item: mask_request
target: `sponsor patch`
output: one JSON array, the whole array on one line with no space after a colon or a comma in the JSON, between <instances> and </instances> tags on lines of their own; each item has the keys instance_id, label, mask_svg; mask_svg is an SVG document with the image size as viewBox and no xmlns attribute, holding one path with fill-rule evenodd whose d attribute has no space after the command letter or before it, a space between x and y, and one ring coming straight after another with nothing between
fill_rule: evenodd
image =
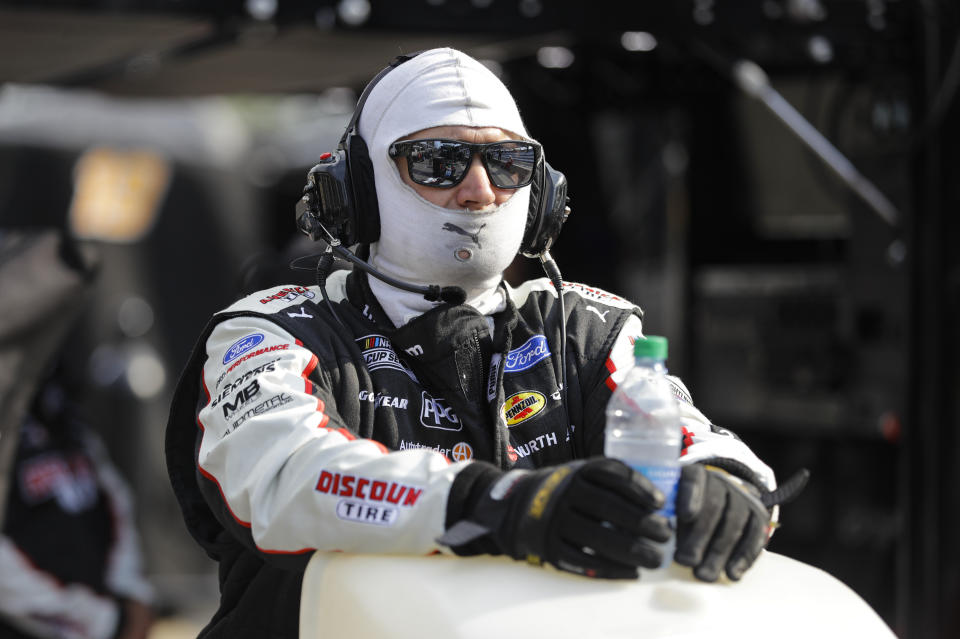
<instances>
[{"instance_id":1,"label":"sponsor patch","mask_svg":"<svg viewBox=\"0 0 960 639\"><path fill-rule=\"evenodd\" d=\"M473 449L467 442L459 442L453 446L451 458L455 461L465 461L473 458Z\"/></svg>"},{"instance_id":2,"label":"sponsor patch","mask_svg":"<svg viewBox=\"0 0 960 639\"><path fill-rule=\"evenodd\" d=\"M413 378L412 374L402 363L395 352L389 339L382 335L372 334L355 340L361 350L367 369L371 371L386 368L401 371Z\"/></svg>"},{"instance_id":3,"label":"sponsor patch","mask_svg":"<svg viewBox=\"0 0 960 639\"><path fill-rule=\"evenodd\" d=\"M260 386L257 379L253 379L248 385L240 389L232 399L228 398L223 401L222 409L224 418L229 418L231 414L239 410L246 404L258 395L260 391Z\"/></svg>"},{"instance_id":4,"label":"sponsor patch","mask_svg":"<svg viewBox=\"0 0 960 639\"><path fill-rule=\"evenodd\" d=\"M497 387L499 368L501 361L501 353L494 353L491 358L490 369L489 367L488 376L487 391L486 396L488 401L491 401L497 397Z\"/></svg>"},{"instance_id":5,"label":"sponsor patch","mask_svg":"<svg viewBox=\"0 0 960 639\"><path fill-rule=\"evenodd\" d=\"M289 287L285 287L259 300L261 304L267 304L273 301L278 300L294 301L301 296L307 299L313 299L316 294L305 287L301 286L293 286Z\"/></svg>"},{"instance_id":6,"label":"sponsor patch","mask_svg":"<svg viewBox=\"0 0 960 639\"><path fill-rule=\"evenodd\" d=\"M514 373L526 370L532 367L539 362L551 356L546 337L543 335L535 335L529 339L521 346L507 353L504 369L504 373Z\"/></svg>"},{"instance_id":7,"label":"sponsor patch","mask_svg":"<svg viewBox=\"0 0 960 639\"><path fill-rule=\"evenodd\" d=\"M425 444L418 442L402 440L402 438L399 443L398 450L405 450L422 449L431 450L439 453L452 460L453 453L451 448L445 448L438 444L434 445Z\"/></svg>"},{"instance_id":8,"label":"sponsor patch","mask_svg":"<svg viewBox=\"0 0 960 639\"><path fill-rule=\"evenodd\" d=\"M627 309L633 309L635 305L625 299L602 290L574 282L563 282L563 287L564 291L570 291L575 293L588 300L595 301L618 308Z\"/></svg>"},{"instance_id":9,"label":"sponsor patch","mask_svg":"<svg viewBox=\"0 0 960 639\"><path fill-rule=\"evenodd\" d=\"M408 407L408 399L389 395L381 392L375 393L365 390L359 391L358 400L375 403L375 407L379 407L383 406L406 410Z\"/></svg>"},{"instance_id":10,"label":"sponsor patch","mask_svg":"<svg viewBox=\"0 0 960 639\"><path fill-rule=\"evenodd\" d=\"M64 511L74 514L84 512L95 505L98 495L98 488L95 470L87 458L77 453L61 454L51 452L39 455L24 461L18 471L18 482L21 496L25 502L31 505L54 499Z\"/></svg>"},{"instance_id":11,"label":"sponsor patch","mask_svg":"<svg viewBox=\"0 0 960 639\"><path fill-rule=\"evenodd\" d=\"M384 526L392 526L395 522L399 512L397 508L380 504L374 505L352 500L343 499L337 502L336 513L339 518L346 521Z\"/></svg>"},{"instance_id":12,"label":"sponsor patch","mask_svg":"<svg viewBox=\"0 0 960 639\"><path fill-rule=\"evenodd\" d=\"M401 509L414 507L422 494L423 488L391 481L375 480L360 476L322 471L315 487L316 492L342 497L337 503L336 512L338 517L347 521L384 526L389 526L395 524Z\"/></svg>"},{"instance_id":13,"label":"sponsor patch","mask_svg":"<svg viewBox=\"0 0 960 639\"><path fill-rule=\"evenodd\" d=\"M223 434L225 436L238 429L246 421L250 418L273 410L281 406L292 402L293 400L291 396L285 393L280 393L260 403L244 412L237 420L233 422L230 429ZM226 413L226 405L224 410Z\"/></svg>"},{"instance_id":14,"label":"sponsor patch","mask_svg":"<svg viewBox=\"0 0 960 639\"><path fill-rule=\"evenodd\" d=\"M220 375L216 383L216 387L219 388L225 377L242 363L252 358L265 354L288 349L291 344L280 344L258 349L254 351L247 353L231 364L229 368ZM275 362L279 360L274 360Z\"/></svg>"},{"instance_id":15,"label":"sponsor patch","mask_svg":"<svg viewBox=\"0 0 960 639\"><path fill-rule=\"evenodd\" d=\"M260 333L253 333L238 340L229 347L224 355L222 362L224 366L244 353L254 348L264 341L264 335Z\"/></svg>"},{"instance_id":16,"label":"sponsor patch","mask_svg":"<svg viewBox=\"0 0 960 639\"><path fill-rule=\"evenodd\" d=\"M256 377L265 372L270 372L275 370L275 365L279 358L248 371L239 377L224 384L223 388L219 395L212 399L210 406L217 407L218 403L240 388L244 386L251 378Z\"/></svg>"},{"instance_id":17,"label":"sponsor patch","mask_svg":"<svg viewBox=\"0 0 960 639\"><path fill-rule=\"evenodd\" d=\"M428 428L440 429L450 431L461 431L462 425L457 415L453 412L452 407L447 406L443 399L434 398L425 391L422 391L421 412L420 420L422 425Z\"/></svg>"},{"instance_id":18,"label":"sponsor patch","mask_svg":"<svg viewBox=\"0 0 960 639\"><path fill-rule=\"evenodd\" d=\"M508 427L514 426L535 416L542 411L546 404L546 399L543 394L535 391L523 391L515 394L506 399L502 409L502 413Z\"/></svg>"},{"instance_id":19,"label":"sponsor patch","mask_svg":"<svg viewBox=\"0 0 960 639\"><path fill-rule=\"evenodd\" d=\"M681 402L693 405L692 399L687 391L673 380L668 377L666 378L675 397Z\"/></svg>"},{"instance_id":20,"label":"sponsor patch","mask_svg":"<svg viewBox=\"0 0 960 639\"><path fill-rule=\"evenodd\" d=\"M553 432L536 437L524 444L510 447L514 454L519 458L526 457L532 453L558 444L558 436Z\"/></svg>"}]
</instances>

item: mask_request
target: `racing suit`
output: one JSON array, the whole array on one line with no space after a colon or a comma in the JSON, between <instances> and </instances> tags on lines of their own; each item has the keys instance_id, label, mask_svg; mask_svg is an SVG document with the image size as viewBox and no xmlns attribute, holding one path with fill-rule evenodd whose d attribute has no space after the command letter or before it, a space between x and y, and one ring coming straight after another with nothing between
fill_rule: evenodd
<instances>
[{"instance_id":1,"label":"racing suit","mask_svg":"<svg viewBox=\"0 0 960 639\"><path fill-rule=\"evenodd\" d=\"M632 362L632 340L641 333L641 311L631 303L606 292L575 283L564 283L567 338L565 358L561 363L557 293L546 278L514 288L504 284L508 300L505 310L486 318L467 306L441 305L396 330L386 318L361 273L338 271L327 282L331 313L317 287L281 286L250 295L215 315L204 330L182 376L171 409L166 441L168 470L190 532L220 565L221 606L201 636L297 636L301 574L313 550L424 554L447 550L435 541L446 529L448 504L469 494L468 480L458 481L458 474L474 460L487 460L503 468L540 467L603 453L604 410L609 396ZM746 481L768 490L775 488L772 471L729 432L717 429L693 406L683 385L675 380L686 432L683 461L720 457L736 459ZM561 391L561 364L566 370L566 399Z\"/></svg>"},{"instance_id":2,"label":"racing suit","mask_svg":"<svg viewBox=\"0 0 960 639\"><path fill-rule=\"evenodd\" d=\"M143 573L138 535L135 527L132 497L126 484L109 459L105 446L84 423L76 419L77 406L63 400L60 385L49 380L42 388L32 409L24 416L13 468L5 520L0 540L0 636L11 639L50 637L66 639L108 639L122 632L129 600L152 604L153 590Z\"/></svg>"}]
</instances>

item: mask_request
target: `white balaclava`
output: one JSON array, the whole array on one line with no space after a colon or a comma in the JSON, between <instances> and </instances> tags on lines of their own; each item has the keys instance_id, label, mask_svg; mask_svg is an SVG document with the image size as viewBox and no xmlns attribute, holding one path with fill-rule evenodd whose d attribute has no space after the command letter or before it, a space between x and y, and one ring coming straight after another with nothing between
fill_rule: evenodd
<instances>
[{"instance_id":1,"label":"white balaclava","mask_svg":"<svg viewBox=\"0 0 960 639\"><path fill-rule=\"evenodd\" d=\"M381 228L379 241L371 244L369 261L378 269L395 278L420 285L460 286L466 293L466 302L485 315L501 309L505 303L498 285L505 270L517 254L524 233L531 187L519 188L507 202L491 210L476 212L464 209L446 209L426 201L401 178L398 167L388 154L389 144L424 129L439 126L497 127L529 139L513 98L500 80L479 62L457 50L442 48L426 51L392 69L371 89L359 119L358 131L367 143L374 170ZM371 277L369 285L391 320L398 327L436 305L418 294L402 291Z\"/></svg>"}]
</instances>

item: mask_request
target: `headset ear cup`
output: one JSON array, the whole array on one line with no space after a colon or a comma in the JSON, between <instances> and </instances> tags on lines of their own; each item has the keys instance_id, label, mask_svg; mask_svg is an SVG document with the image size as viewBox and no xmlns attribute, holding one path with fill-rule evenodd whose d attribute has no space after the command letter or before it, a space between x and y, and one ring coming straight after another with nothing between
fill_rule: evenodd
<instances>
[{"instance_id":1,"label":"headset ear cup","mask_svg":"<svg viewBox=\"0 0 960 639\"><path fill-rule=\"evenodd\" d=\"M530 192L528 212L524 233L519 252L528 256L535 256L536 254L533 250L539 236L542 214L541 206L543 199L543 192L544 170L545 161L542 160L536 170L536 174L530 185Z\"/></svg>"},{"instance_id":2,"label":"headset ear cup","mask_svg":"<svg viewBox=\"0 0 960 639\"><path fill-rule=\"evenodd\" d=\"M567 205L567 182L565 176L543 160L535 178L531 184L530 204L524 236L519 252L528 257L537 257L550 248L557 239L569 212Z\"/></svg>"},{"instance_id":3,"label":"headset ear cup","mask_svg":"<svg viewBox=\"0 0 960 639\"><path fill-rule=\"evenodd\" d=\"M352 134L346 139L349 173L354 206L352 211L351 232L348 244L368 244L378 240L380 234L379 211L373 166L366 143L360 135Z\"/></svg>"}]
</instances>

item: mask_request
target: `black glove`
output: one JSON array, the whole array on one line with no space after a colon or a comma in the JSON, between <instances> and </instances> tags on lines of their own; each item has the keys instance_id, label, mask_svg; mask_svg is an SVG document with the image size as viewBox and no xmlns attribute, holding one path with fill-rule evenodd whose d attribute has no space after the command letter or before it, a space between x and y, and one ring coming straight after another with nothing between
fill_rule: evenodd
<instances>
[{"instance_id":1,"label":"black glove","mask_svg":"<svg viewBox=\"0 0 960 639\"><path fill-rule=\"evenodd\" d=\"M533 471L516 470L505 473L485 462L475 462L458 474L448 500L447 531L438 541L460 555L502 554L540 564L545 561L562 570L598 578L637 578L639 567L655 568L661 564L662 551L653 543L667 541L671 534L667 519L653 512L663 505L664 496L647 478L617 460L598 457Z\"/></svg>"},{"instance_id":2,"label":"black glove","mask_svg":"<svg viewBox=\"0 0 960 639\"><path fill-rule=\"evenodd\" d=\"M683 466L676 502L676 510L678 523L677 540L674 562L691 567L696 578L710 582L716 581L724 569L731 580L738 580L753 563L767 542L770 515L758 496L751 494L752 485L739 485L724 471L697 463Z\"/></svg>"}]
</instances>

